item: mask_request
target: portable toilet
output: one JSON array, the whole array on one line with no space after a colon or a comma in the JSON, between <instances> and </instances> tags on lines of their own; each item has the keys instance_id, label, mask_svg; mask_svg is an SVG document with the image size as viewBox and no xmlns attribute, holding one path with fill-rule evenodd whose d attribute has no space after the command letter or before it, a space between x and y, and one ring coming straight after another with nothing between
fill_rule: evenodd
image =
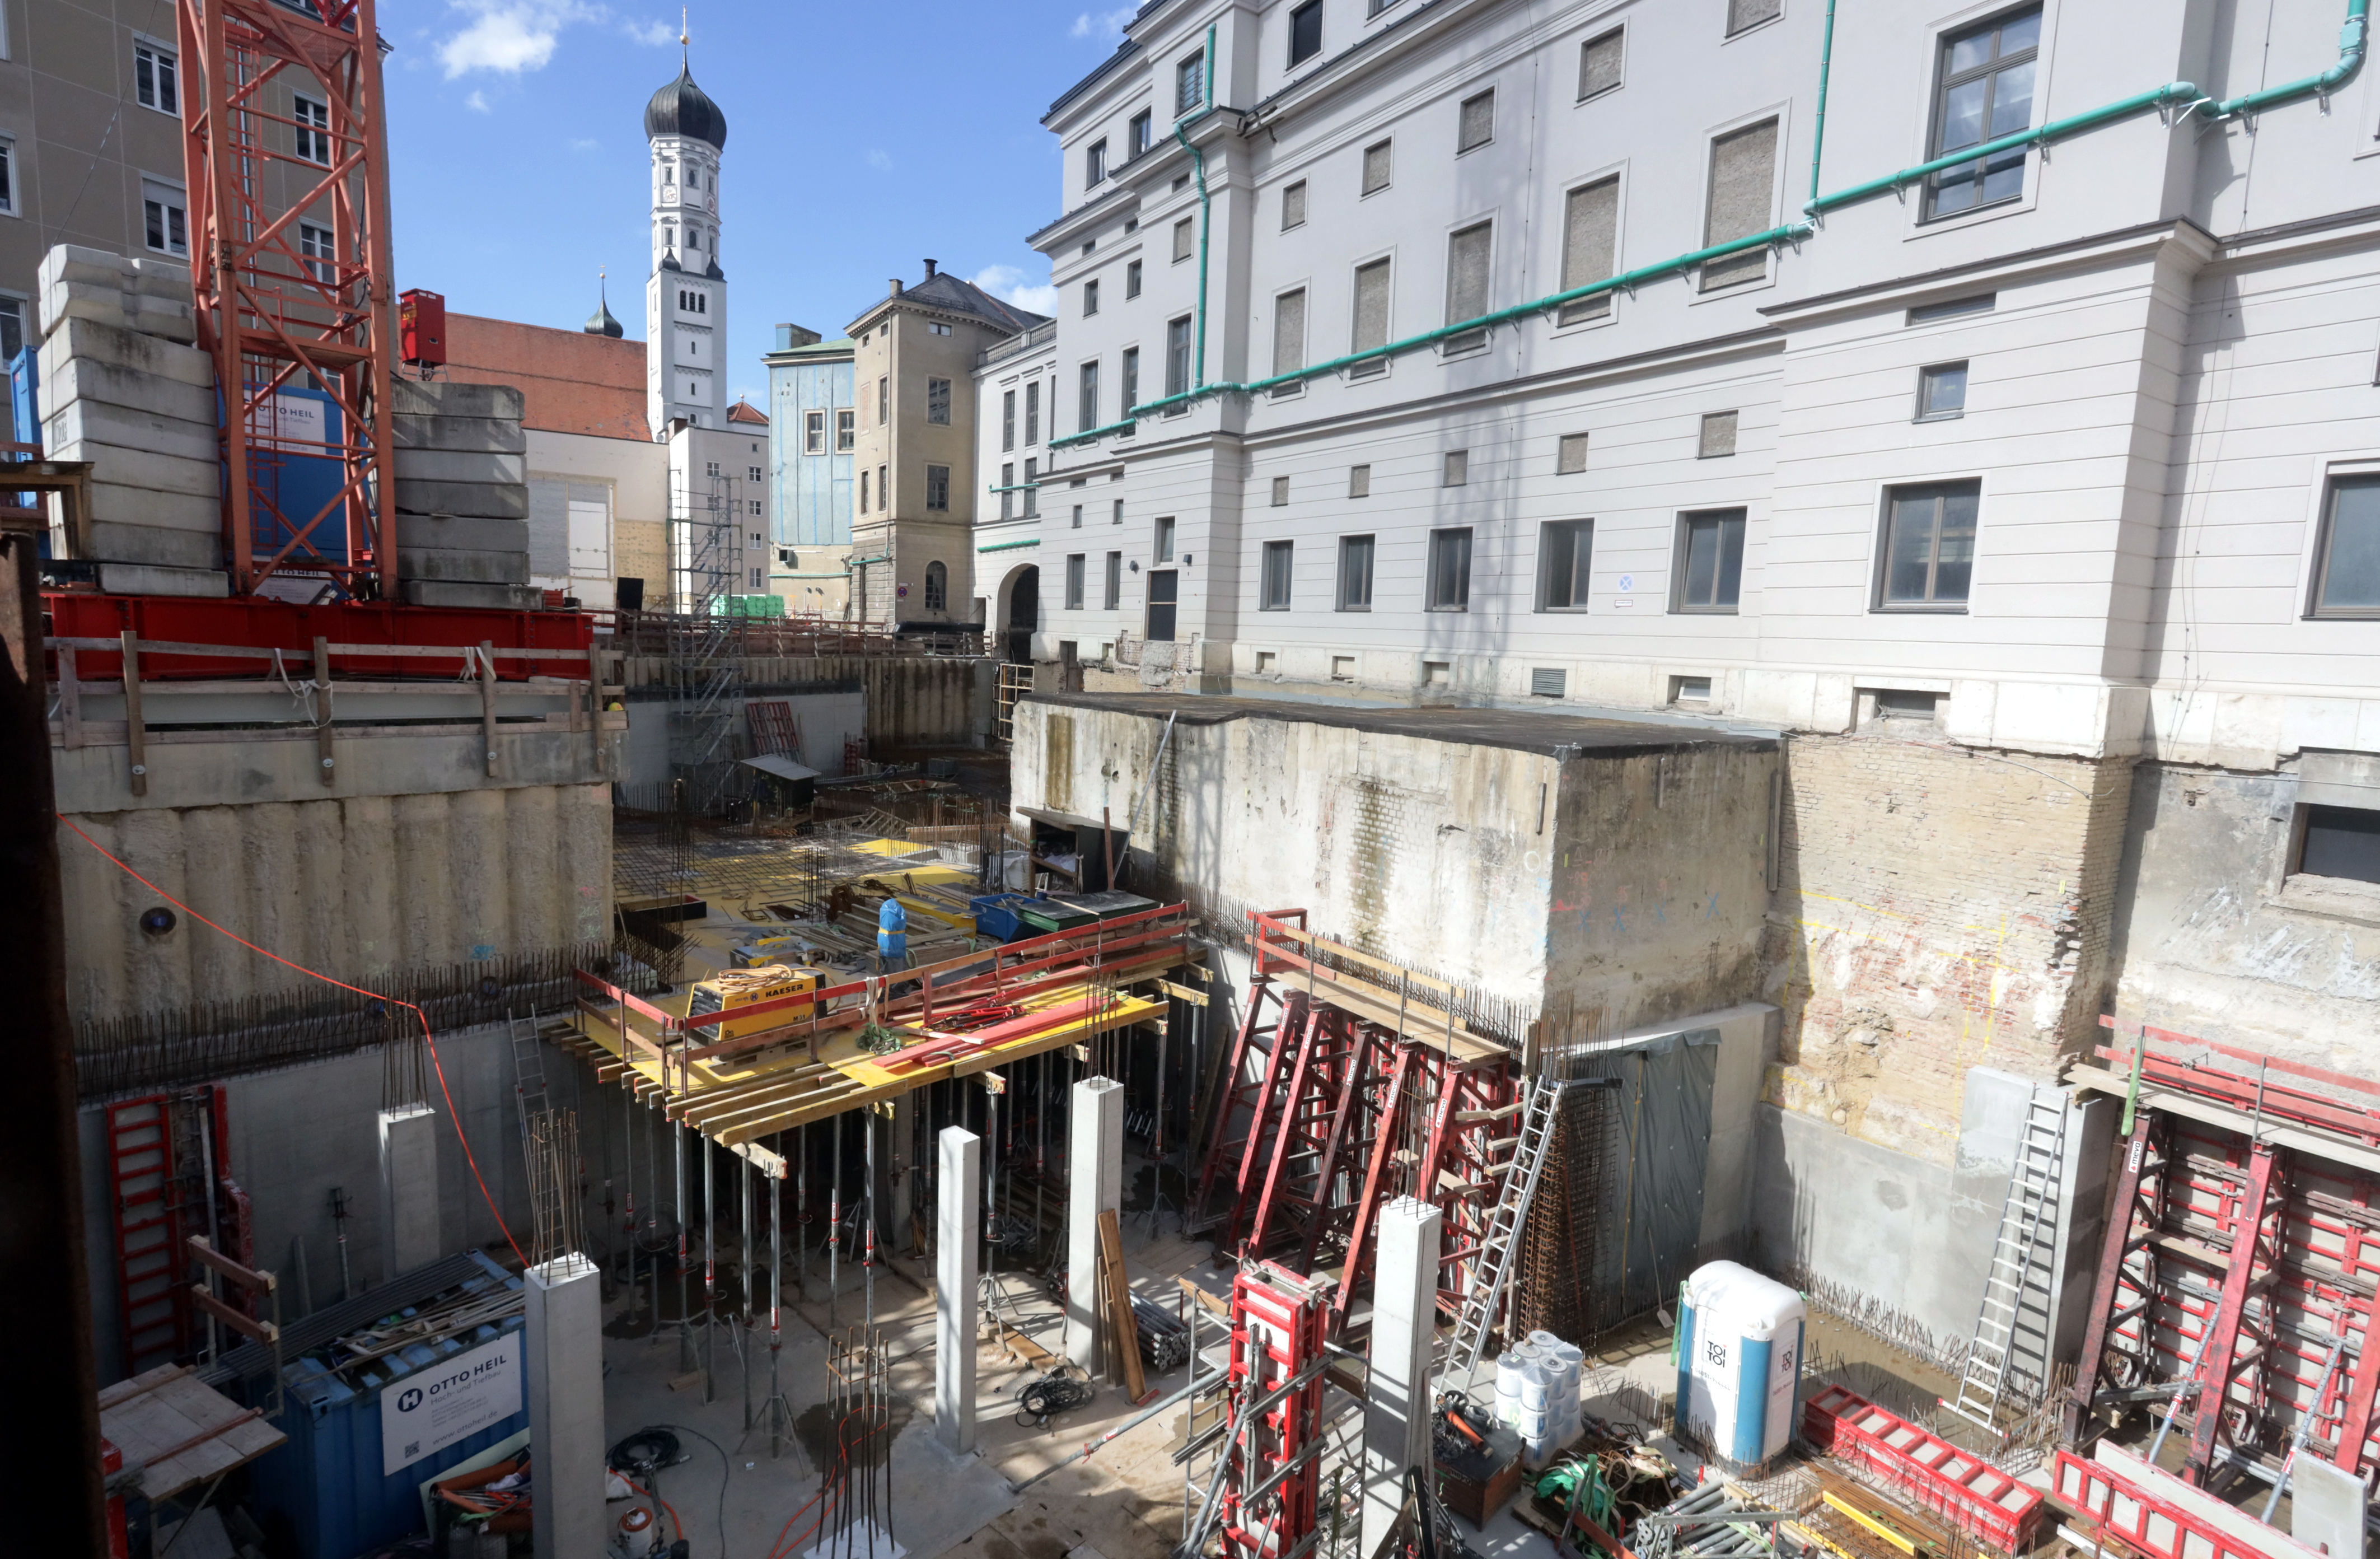
<instances>
[{"instance_id":1,"label":"portable toilet","mask_svg":"<svg viewBox=\"0 0 2380 1559\"><path fill-rule=\"evenodd\" d=\"M1718 1261L1701 1266L1686 1282L1677 1321L1677 1433L1730 1473L1740 1476L1760 1475L1791 1443L1800 1413L1801 1378L1807 1314L1806 1304L1795 1290L1735 1262Z\"/></svg>"}]
</instances>

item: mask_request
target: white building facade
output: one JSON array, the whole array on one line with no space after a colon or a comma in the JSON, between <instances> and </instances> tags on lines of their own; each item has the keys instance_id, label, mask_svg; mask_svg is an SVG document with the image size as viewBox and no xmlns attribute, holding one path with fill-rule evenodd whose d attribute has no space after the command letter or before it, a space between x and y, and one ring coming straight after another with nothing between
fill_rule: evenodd
<instances>
[{"instance_id":1,"label":"white building facade","mask_svg":"<svg viewBox=\"0 0 2380 1559\"><path fill-rule=\"evenodd\" d=\"M1061 432L1039 480L1038 659L1114 657L1207 690L1504 702L1765 727L1792 735L1769 997L1787 1012L1770 1102L1897 1151L1948 1160L1962 1068L1984 1060L2038 1073L2099 1041L2103 1011L2374 1073L2380 926L2380 84L2346 0L2289 0L2252 18L2228 0L1910 6L1822 0L1176 0L1143 7L1117 55L1055 104L1065 213L1034 236L1061 295L1051 366ZM2019 813L1987 795L1984 776L2027 789Z\"/></svg>"},{"instance_id":2,"label":"white building facade","mask_svg":"<svg viewBox=\"0 0 2380 1559\"><path fill-rule=\"evenodd\" d=\"M657 91L647 106L644 122L650 152L650 270L647 294L648 415L657 438L674 420L714 430L723 426L728 401L724 361L727 287L719 259L721 230L719 176L727 128L722 111L692 80L688 67Z\"/></svg>"},{"instance_id":3,"label":"white building facade","mask_svg":"<svg viewBox=\"0 0 2380 1559\"><path fill-rule=\"evenodd\" d=\"M974 579L980 604L978 616L992 636L992 649L1012 659L1029 659L1048 592L1061 583L1043 569L1042 474L1052 459L1048 412L1057 395L1059 323L1051 320L979 351L973 389L978 408L978 472L986 488L976 507ZM1054 485L1046 492L1050 502L1065 505L1070 494ZM1061 538L1073 551L1076 537Z\"/></svg>"}]
</instances>

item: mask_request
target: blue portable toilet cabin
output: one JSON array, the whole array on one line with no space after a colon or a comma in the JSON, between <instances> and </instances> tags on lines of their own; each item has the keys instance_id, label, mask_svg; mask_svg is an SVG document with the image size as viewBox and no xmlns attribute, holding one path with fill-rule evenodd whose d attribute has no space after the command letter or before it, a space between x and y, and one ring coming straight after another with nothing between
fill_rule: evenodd
<instances>
[{"instance_id":1,"label":"blue portable toilet cabin","mask_svg":"<svg viewBox=\"0 0 2380 1559\"><path fill-rule=\"evenodd\" d=\"M1732 1475L1757 1476L1786 1449L1797 1433L1807 1306L1796 1290L1735 1262L1718 1261L1697 1268L1683 1286L1677 1322L1677 1434Z\"/></svg>"},{"instance_id":2,"label":"blue portable toilet cabin","mask_svg":"<svg viewBox=\"0 0 2380 1559\"><path fill-rule=\"evenodd\" d=\"M251 1508L269 1533L280 1533L306 1559L347 1559L421 1529L420 1485L528 1428L523 1375L521 1281L476 1250L441 1260L350 1301L325 1307L285 1330L282 1355L285 1408L273 1422L288 1439L249 1468ZM228 1355L211 1381L237 1380L246 1404L272 1411L272 1351L251 1344ZM424 1334L389 1346L409 1322ZM400 1441L383 1431L399 1424Z\"/></svg>"}]
</instances>

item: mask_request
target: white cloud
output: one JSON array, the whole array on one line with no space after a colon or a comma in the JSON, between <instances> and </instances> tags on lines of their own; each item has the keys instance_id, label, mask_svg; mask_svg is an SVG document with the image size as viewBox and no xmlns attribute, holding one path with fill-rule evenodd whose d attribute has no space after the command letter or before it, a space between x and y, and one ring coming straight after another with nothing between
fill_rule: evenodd
<instances>
[{"instance_id":1,"label":"white cloud","mask_svg":"<svg viewBox=\"0 0 2380 1559\"><path fill-rule=\"evenodd\" d=\"M622 23L623 32L634 42L646 46L663 47L675 43L680 36L677 30L663 21L655 20L638 21L629 20Z\"/></svg>"},{"instance_id":2,"label":"white cloud","mask_svg":"<svg viewBox=\"0 0 2380 1559\"><path fill-rule=\"evenodd\" d=\"M879 171L888 171L893 166L892 160L888 153L880 149L872 149L867 154L865 159L869 166Z\"/></svg>"},{"instance_id":3,"label":"white cloud","mask_svg":"<svg viewBox=\"0 0 2380 1559\"><path fill-rule=\"evenodd\" d=\"M1014 306L1036 313L1054 314L1057 304L1057 290L1051 284L1032 282L1025 270L1003 264L993 264L968 278L976 286Z\"/></svg>"},{"instance_id":4,"label":"white cloud","mask_svg":"<svg viewBox=\"0 0 2380 1559\"><path fill-rule=\"evenodd\" d=\"M470 18L463 29L437 44L437 54L449 80L478 69L513 75L540 69L552 59L562 29L573 23L602 20L608 14L602 7L577 0L450 0L450 6Z\"/></svg>"},{"instance_id":5,"label":"white cloud","mask_svg":"<svg viewBox=\"0 0 2380 1559\"><path fill-rule=\"evenodd\" d=\"M571 150L578 152L589 152L599 149L599 141L590 138L572 138L567 140L567 144Z\"/></svg>"},{"instance_id":6,"label":"white cloud","mask_svg":"<svg viewBox=\"0 0 2380 1559\"><path fill-rule=\"evenodd\" d=\"M1070 36L1080 39L1090 38L1104 41L1120 38L1123 28L1136 13L1136 7L1129 6L1096 15L1087 12L1079 14L1070 30Z\"/></svg>"},{"instance_id":7,"label":"white cloud","mask_svg":"<svg viewBox=\"0 0 2380 1559\"><path fill-rule=\"evenodd\" d=\"M492 112L491 107L484 95L480 91L475 90L468 95L465 101L467 107L483 114Z\"/></svg>"}]
</instances>

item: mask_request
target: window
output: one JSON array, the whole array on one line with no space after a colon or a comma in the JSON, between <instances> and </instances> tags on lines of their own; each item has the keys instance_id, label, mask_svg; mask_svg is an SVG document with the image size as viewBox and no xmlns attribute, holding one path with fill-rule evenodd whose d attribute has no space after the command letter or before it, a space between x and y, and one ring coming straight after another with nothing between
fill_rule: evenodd
<instances>
[{"instance_id":1,"label":"window","mask_svg":"<svg viewBox=\"0 0 2380 1559\"><path fill-rule=\"evenodd\" d=\"M1456 487L1467 484L1467 450L1448 451L1443 457L1441 485L1445 487Z\"/></svg>"},{"instance_id":2,"label":"window","mask_svg":"<svg viewBox=\"0 0 2380 1559\"><path fill-rule=\"evenodd\" d=\"M1171 396L1185 394L1189 390L1192 363L1191 317L1186 315L1169 322L1167 332L1166 394Z\"/></svg>"},{"instance_id":3,"label":"window","mask_svg":"<svg viewBox=\"0 0 2380 1559\"><path fill-rule=\"evenodd\" d=\"M1195 245L1194 218L1184 217L1172 224L1172 259L1176 264L1192 259Z\"/></svg>"},{"instance_id":4,"label":"window","mask_svg":"<svg viewBox=\"0 0 2380 1559\"><path fill-rule=\"evenodd\" d=\"M1375 540L1372 535L1354 535L1340 538L1336 608L1341 611L1368 611L1372 602Z\"/></svg>"},{"instance_id":5,"label":"window","mask_svg":"<svg viewBox=\"0 0 2380 1559\"><path fill-rule=\"evenodd\" d=\"M1686 514L1681 517L1673 570L1673 612L1733 614L1739 605L1746 513L1742 508Z\"/></svg>"},{"instance_id":6,"label":"window","mask_svg":"<svg viewBox=\"0 0 2380 1559\"><path fill-rule=\"evenodd\" d=\"M1354 273L1354 312L1351 350L1356 352L1371 350L1386 345L1390 339L1391 261L1384 258L1358 267ZM1355 365L1349 377L1365 377L1385 372L1388 365L1385 357Z\"/></svg>"},{"instance_id":7,"label":"window","mask_svg":"<svg viewBox=\"0 0 2380 1559\"><path fill-rule=\"evenodd\" d=\"M827 453L826 412L820 410L805 412L804 430L804 451L806 455L817 456Z\"/></svg>"},{"instance_id":8,"label":"window","mask_svg":"<svg viewBox=\"0 0 2380 1559\"><path fill-rule=\"evenodd\" d=\"M1129 419L1133 409L1139 402L1139 374L1140 350L1136 346L1123 349L1121 360L1121 397L1119 407L1119 419ZM1131 436L1136 426L1127 421L1125 426L1119 430L1119 436Z\"/></svg>"},{"instance_id":9,"label":"window","mask_svg":"<svg viewBox=\"0 0 2380 1559\"><path fill-rule=\"evenodd\" d=\"M1002 394L1001 447L1002 451L1014 450L1015 445L1016 424L1016 392L1012 388Z\"/></svg>"},{"instance_id":10,"label":"window","mask_svg":"<svg viewBox=\"0 0 2380 1559\"><path fill-rule=\"evenodd\" d=\"M2037 6L2002 17L1946 39L1942 47L1930 158L1947 155L2030 128L2041 13ZM1929 175L1925 190L1925 215L1929 218L1946 216L2022 195L2027 152L2022 146Z\"/></svg>"},{"instance_id":11,"label":"window","mask_svg":"<svg viewBox=\"0 0 2380 1559\"><path fill-rule=\"evenodd\" d=\"M1975 313L1993 311L1996 306L1996 294L1985 294L1948 300L1912 308L1907 311L1906 323L1912 325Z\"/></svg>"},{"instance_id":12,"label":"window","mask_svg":"<svg viewBox=\"0 0 2380 1559\"><path fill-rule=\"evenodd\" d=\"M924 609L929 612L939 613L946 611L948 595L947 566L940 560L928 563L924 576Z\"/></svg>"},{"instance_id":13,"label":"window","mask_svg":"<svg viewBox=\"0 0 2380 1559\"><path fill-rule=\"evenodd\" d=\"M1112 502L1111 525L1120 527L1123 524L1124 511L1124 505L1123 499L1117 499Z\"/></svg>"},{"instance_id":14,"label":"window","mask_svg":"<svg viewBox=\"0 0 2380 1559\"><path fill-rule=\"evenodd\" d=\"M1707 676L1679 676L1670 678L1670 702L1707 702L1711 695L1711 678Z\"/></svg>"},{"instance_id":15,"label":"window","mask_svg":"<svg viewBox=\"0 0 2380 1559\"><path fill-rule=\"evenodd\" d=\"M14 142L12 139L0 136L0 213L16 213L18 207L14 196L15 180Z\"/></svg>"},{"instance_id":16,"label":"window","mask_svg":"<svg viewBox=\"0 0 2380 1559\"><path fill-rule=\"evenodd\" d=\"M2314 803L2302 808L2303 830L2296 870L2299 873L2380 884L2380 810Z\"/></svg>"},{"instance_id":17,"label":"window","mask_svg":"<svg viewBox=\"0 0 2380 1559\"><path fill-rule=\"evenodd\" d=\"M1482 222L1454 233L1449 238L1445 324L1451 325L1485 316L1489 307L1489 274L1493 231L1493 223ZM1441 352L1453 353L1485 345L1488 334L1483 329L1448 337L1441 345Z\"/></svg>"},{"instance_id":18,"label":"window","mask_svg":"<svg viewBox=\"0 0 2380 1559\"><path fill-rule=\"evenodd\" d=\"M1080 365L1078 396L1079 432L1088 432L1099 426L1099 368L1095 360Z\"/></svg>"},{"instance_id":19,"label":"window","mask_svg":"<svg viewBox=\"0 0 2380 1559\"><path fill-rule=\"evenodd\" d=\"M869 472L864 469L859 472L858 499L858 509L860 513L865 514L870 511L869 486Z\"/></svg>"},{"instance_id":20,"label":"window","mask_svg":"<svg viewBox=\"0 0 2380 1559\"><path fill-rule=\"evenodd\" d=\"M1272 373L1276 376L1296 372L1305 367L1306 290L1303 287L1281 294L1275 299L1272 352ZM1294 393L1303 386L1294 383L1274 386L1272 393L1276 397Z\"/></svg>"},{"instance_id":21,"label":"window","mask_svg":"<svg viewBox=\"0 0 2380 1559\"><path fill-rule=\"evenodd\" d=\"M1144 262L1135 259L1127 262L1125 273L1125 296L1127 299L1137 298L1142 292Z\"/></svg>"},{"instance_id":22,"label":"window","mask_svg":"<svg viewBox=\"0 0 2380 1559\"><path fill-rule=\"evenodd\" d=\"M747 481L758 484L765 480L765 474L762 469L759 467L747 467Z\"/></svg>"},{"instance_id":23,"label":"window","mask_svg":"<svg viewBox=\"0 0 2380 1559\"><path fill-rule=\"evenodd\" d=\"M1425 607L1431 612L1467 612L1473 530L1465 527L1434 530L1429 533L1425 586Z\"/></svg>"},{"instance_id":24,"label":"window","mask_svg":"<svg viewBox=\"0 0 2380 1559\"><path fill-rule=\"evenodd\" d=\"M298 158L326 166L333 161L328 104L300 94L293 94L295 152Z\"/></svg>"},{"instance_id":25,"label":"window","mask_svg":"<svg viewBox=\"0 0 2380 1559\"><path fill-rule=\"evenodd\" d=\"M842 408L835 411L836 436L835 445L837 452L850 452L856 448L856 411L850 408Z\"/></svg>"},{"instance_id":26,"label":"window","mask_svg":"<svg viewBox=\"0 0 2380 1559\"><path fill-rule=\"evenodd\" d=\"M1029 458L1025 461L1023 505L1023 518L1033 518L1038 516L1038 458Z\"/></svg>"},{"instance_id":27,"label":"window","mask_svg":"<svg viewBox=\"0 0 2380 1559\"><path fill-rule=\"evenodd\" d=\"M1726 28L1727 35L1731 36L1775 18L1781 14L1782 0L1729 0Z\"/></svg>"},{"instance_id":28,"label":"window","mask_svg":"<svg viewBox=\"0 0 2380 1559\"><path fill-rule=\"evenodd\" d=\"M890 501L889 466L880 463L877 469L877 478L879 506L880 510L890 510Z\"/></svg>"},{"instance_id":29,"label":"window","mask_svg":"<svg viewBox=\"0 0 2380 1559\"><path fill-rule=\"evenodd\" d=\"M1592 519L1548 522L1541 526L1537 609L1542 612L1584 611L1588 607L1593 530Z\"/></svg>"},{"instance_id":30,"label":"window","mask_svg":"<svg viewBox=\"0 0 2380 1559\"><path fill-rule=\"evenodd\" d=\"M1143 110L1129 120L1127 130L1127 160L1135 159L1148 152L1152 143L1152 113L1148 110Z\"/></svg>"},{"instance_id":31,"label":"window","mask_svg":"<svg viewBox=\"0 0 2380 1559\"><path fill-rule=\"evenodd\" d=\"M1107 177L1108 140L1102 139L1089 145L1086 153L1086 188L1093 187L1103 181Z\"/></svg>"},{"instance_id":32,"label":"window","mask_svg":"<svg viewBox=\"0 0 2380 1559\"><path fill-rule=\"evenodd\" d=\"M1087 554L1069 554L1066 559L1064 604L1067 610L1083 610Z\"/></svg>"},{"instance_id":33,"label":"window","mask_svg":"<svg viewBox=\"0 0 2380 1559\"><path fill-rule=\"evenodd\" d=\"M1921 368L1915 420L1921 421L1956 419L1963 415L1968 376L1968 363L1961 361Z\"/></svg>"},{"instance_id":34,"label":"window","mask_svg":"<svg viewBox=\"0 0 2380 1559\"><path fill-rule=\"evenodd\" d=\"M1571 190L1566 198L1560 289L1567 291L1609 279L1615 272L1620 182L1616 175ZM1562 326L1609 315L1612 307L1609 293L1600 293L1562 305L1558 321Z\"/></svg>"},{"instance_id":35,"label":"window","mask_svg":"<svg viewBox=\"0 0 2380 1559\"><path fill-rule=\"evenodd\" d=\"M946 511L950 506L950 468L946 465L930 465L926 466L926 508L930 511Z\"/></svg>"},{"instance_id":36,"label":"window","mask_svg":"<svg viewBox=\"0 0 2380 1559\"><path fill-rule=\"evenodd\" d=\"M1178 62L1176 68L1176 90L1175 111L1177 116L1185 115L1199 107L1205 100L1206 92L1205 55L1203 50Z\"/></svg>"},{"instance_id":37,"label":"window","mask_svg":"<svg viewBox=\"0 0 2380 1559\"><path fill-rule=\"evenodd\" d=\"M142 183L145 239L150 250L184 258L188 254L186 198L181 187L144 177Z\"/></svg>"},{"instance_id":38,"label":"window","mask_svg":"<svg viewBox=\"0 0 2380 1559\"><path fill-rule=\"evenodd\" d=\"M1586 432L1560 435L1557 452L1557 474L1563 475L1583 473L1586 468L1589 436Z\"/></svg>"},{"instance_id":39,"label":"window","mask_svg":"<svg viewBox=\"0 0 2380 1559\"><path fill-rule=\"evenodd\" d=\"M1698 441L1698 458L1711 458L1731 457L1736 453L1739 413L1733 410L1704 414L1701 420Z\"/></svg>"},{"instance_id":40,"label":"window","mask_svg":"<svg viewBox=\"0 0 2380 1559\"><path fill-rule=\"evenodd\" d=\"M299 252L308 272L319 283L331 284L336 280L332 230L302 220L297 224Z\"/></svg>"},{"instance_id":41,"label":"window","mask_svg":"<svg viewBox=\"0 0 2380 1559\"><path fill-rule=\"evenodd\" d=\"M1259 610L1287 610L1291 604L1293 561L1293 542L1285 540L1264 542L1261 562Z\"/></svg>"},{"instance_id":42,"label":"window","mask_svg":"<svg viewBox=\"0 0 2380 1559\"><path fill-rule=\"evenodd\" d=\"M172 49L154 43L137 42L134 47L136 100L142 106L178 116L177 56Z\"/></svg>"},{"instance_id":43,"label":"window","mask_svg":"<svg viewBox=\"0 0 2380 1559\"><path fill-rule=\"evenodd\" d=\"M1278 476L1271 479L1270 487L1270 506L1284 506L1289 503L1290 479L1286 476Z\"/></svg>"},{"instance_id":44,"label":"window","mask_svg":"<svg viewBox=\"0 0 2380 1559\"><path fill-rule=\"evenodd\" d=\"M927 382L927 420L929 424L948 425L951 421L952 381L947 378L929 377Z\"/></svg>"},{"instance_id":45,"label":"window","mask_svg":"<svg viewBox=\"0 0 2380 1559\"><path fill-rule=\"evenodd\" d=\"M1773 204L1778 121L1770 119L1714 140L1711 149L1705 246L1709 247L1753 236L1768 228ZM1706 262L1701 268L1700 290L1706 291L1766 277L1768 262L1765 246Z\"/></svg>"},{"instance_id":46,"label":"window","mask_svg":"<svg viewBox=\"0 0 2380 1559\"><path fill-rule=\"evenodd\" d=\"M1494 137L1495 91L1490 89L1464 100L1459 106L1457 155L1491 142Z\"/></svg>"},{"instance_id":47,"label":"window","mask_svg":"<svg viewBox=\"0 0 2380 1559\"><path fill-rule=\"evenodd\" d=\"M2320 617L2380 618L2380 475L2336 478L2329 493L2315 566L2312 616Z\"/></svg>"},{"instance_id":48,"label":"window","mask_svg":"<svg viewBox=\"0 0 2380 1559\"><path fill-rule=\"evenodd\" d=\"M1004 521L1014 518L1014 467L1013 463L1003 463L1000 468L1000 518Z\"/></svg>"},{"instance_id":49,"label":"window","mask_svg":"<svg viewBox=\"0 0 2380 1559\"><path fill-rule=\"evenodd\" d=\"M1178 574L1172 569L1155 569L1148 574L1146 638L1152 642L1172 642L1176 635L1176 614Z\"/></svg>"},{"instance_id":50,"label":"window","mask_svg":"<svg viewBox=\"0 0 2380 1559\"><path fill-rule=\"evenodd\" d=\"M24 347L25 302L18 298L0 297L0 364L11 363Z\"/></svg>"},{"instance_id":51,"label":"window","mask_svg":"<svg viewBox=\"0 0 2380 1559\"><path fill-rule=\"evenodd\" d=\"M1281 227L1284 232L1302 225L1306 222L1307 185L1305 180L1300 179L1285 187L1282 191L1281 204Z\"/></svg>"},{"instance_id":52,"label":"window","mask_svg":"<svg viewBox=\"0 0 2380 1559\"><path fill-rule=\"evenodd\" d=\"M1618 88L1622 82L1623 44L1624 30L1615 28L1582 43L1577 97L1579 101L1585 101Z\"/></svg>"},{"instance_id":53,"label":"window","mask_svg":"<svg viewBox=\"0 0 2380 1559\"><path fill-rule=\"evenodd\" d=\"M760 567L754 567L749 570L749 589L756 593L765 591L764 568Z\"/></svg>"},{"instance_id":54,"label":"window","mask_svg":"<svg viewBox=\"0 0 2380 1559\"><path fill-rule=\"evenodd\" d=\"M1154 521L1153 531L1152 561L1159 563L1173 561L1176 521L1174 517L1160 517Z\"/></svg>"},{"instance_id":55,"label":"window","mask_svg":"<svg viewBox=\"0 0 2380 1559\"><path fill-rule=\"evenodd\" d=\"M1103 607L1112 612L1120 607L1122 596L1123 554L1118 550L1106 553L1103 586Z\"/></svg>"},{"instance_id":56,"label":"window","mask_svg":"<svg viewBox=\"0 0 2380 1559\"><path fill-rule=\"evenodd\" d=\"M1392 170L1392 140L1382 140L1366 148L1363 153L1361 183L1361 195L1368 196L1390 187Z\"/></svg>"},{"instance_id":57,"label":"window","mask_svg":"<svg viewBox=\"0 0 2380 1559\"><path fill-rule=\"evenodd\" d=\"M880 428L889 424L890 411L890 382L888 377L879 377L877 410Z\"/></svg>"},{"instance_id":58,"label":"window","mask_svg":"<svg viewBox=\"0 0 2380 1559\"><path fill-rule=\"evenodd\" d=\"M1963 610L1969 597L1980 493L1979 482L1970 481L1888 489L1878 604L1882 608Z\"/></svg>"},{"instance_id":59,"label":"window","mask_svg":"<svg viewBox=\"0 0 2380 1559\"><path fill-rule=\"evenodd\" d=\"M1082 304L1081 312L1084 317L1095 316L1099 311L1099 282L1096 279L1089 279L1083 284L1081 291Z\"/></svg>"},{"instance_id":60,"label":"window","mask_svg":"<svg viewBox=\"0 0 2380 1559\"><path fill-rule=\"evenodd\" d=\"M1026 389L1025 443L1028 447L1039 442L1040 407L1040 383L1038 379L1027 384Z\"/></svg>"},{"instance_id":61,"label":"window","mask_svg":"<svg viewBox=\"0 0 2380 1559\"><path fill-rule=\"evenodd\" d=\"M1288 65L1293 68L1320 53L1322 46L1322 0L1307 0L1291 12Z\"/></svg>"},{"instance_id":62,"label":"window","mask_svg":"<svg viewBox=\"0 0 2380 1559\"><path fill-rule=\"evenodd\" d=\"M1348 496L1353 500L1369 496L1371 467L1367 464L1351 466L1350 470Z\"/></svg>"},{"instance_id":63,"label":"window","mask_svg":"<svg viewBox=\"0 0 2380 1559\"><path fill-rule=\"evenodd\" d=\"M946 336L953 335L953 326L947 323L929 322L926 327L929 335Z\"/></svg>"},{"instance_id":64,"label":"window","mask_svg":"<svg viewBox=\"0 0 2380 1559\"><path fill-rule=\"evenodd\" d=\"M1885 720L1932 722L1937 718L1940 697L1937 692L1911 689L1877 689L1870 695L1873 712L1872 718Z\"/></svg>"}]
</instances>

